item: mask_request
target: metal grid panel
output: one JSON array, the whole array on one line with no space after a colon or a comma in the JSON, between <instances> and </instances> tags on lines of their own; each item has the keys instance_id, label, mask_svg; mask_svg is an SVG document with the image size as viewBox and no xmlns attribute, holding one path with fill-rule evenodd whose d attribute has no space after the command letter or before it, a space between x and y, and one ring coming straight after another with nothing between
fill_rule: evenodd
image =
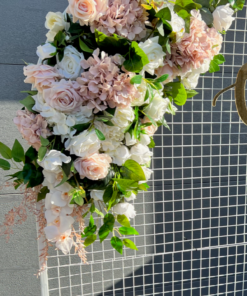
<instances>
[{"instance_id":1,"label":"metal grid panel","mask_svg":"<svg viewBox=\"0 0 247 296\"><path fill-rule=\"evenodd\" d=\"M113 251L108 240L102 244L95 244L88 251L88 265L82 265L76 254L67 256L51 249L48 261L48 279L44 277L41 284L48 280L48 292L43 292L44 296L115 295L165 295L173 296L222 295L242 296L247 295L246 270L246 158L247 128L240 121L235 107L233 90L223 94L215 109L211 107L212 98L221 89L235 82L236 75L241 65L247 62L246 36L247 32L246 6L243 11L238 13L238 17L226 36L222 51L226 58L226 62L219 73L202 77L197 88L199 94L195 98L189 99L185 106L179 108L176 117L167 116L167 120L170 124L171 132L161 126L154 138L156 145L152 164L154 172L153 178L150 182L151 187L148 193L140 194L134 202L138 214L133 223L141 235L133 238L140 251L126 250L122 256Z\"/></svg>"}]
</instances>

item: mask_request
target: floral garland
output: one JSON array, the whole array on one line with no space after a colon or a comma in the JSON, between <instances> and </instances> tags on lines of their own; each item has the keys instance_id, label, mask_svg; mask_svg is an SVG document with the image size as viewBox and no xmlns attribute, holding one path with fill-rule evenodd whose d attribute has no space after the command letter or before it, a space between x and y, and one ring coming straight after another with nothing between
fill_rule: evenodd
<instances>
[{"instance_id":1,"label":"floral garland","mask_svg":"<svg viewBox=\"0 0 247 296\"><path fill-rule=\"evenodd\" d=\"M3 233L10 235L9 227L15 225L15 218L19 216L22 223L26 218L24 204L39 216L39 224L48 241L54 243L64 254L68 254L74 245L82 259L85 260L84 248L93 243L98 237L102 243L112 232L111 243L112 247L122 254L123 246L137 250L134 242L126 238L122 239L122 235L138 235L137 231L130 225L130 220L135 217L136 211L130 201L134 200L139 192L148 190L147 182L151 176L150 162L153 154L150 149L155 147L153 136L160 125L170 128L163 117L165 113L175 114L177 108L172 104L183 105L187 99L197 94L194 90L202 73L219 71L219 65L226 60L219 54L223 40L222 36L232 24L234 12L242 9L245 1L241 0L193 0L160 1L150 0L71 0L65 13L47 13L45 26L48 30L46 43L38 47L37 53L39 61L37 65L29 64L24 67L25 82L32 84L32 90L27 92L29 96L20 102L25 107L18 111L14 121L20 133L30 146L26 152L16 139L12 149L0 142L0 153L4 159L0 159L0 167L5 170L16 169L16 173L10 175L13 180L15 188L24 188L25 198L20 208L10 211L6 216ZM102 225L98 230L93 217L93 212L104 219ZM80 223L81 234L76 233L72 227L76 217ZM37 214L34 206L38 202L44 204ZM83 219L90 214L89 225L85 228ZM122 227L115 226L117 221Z\"/></svg>"}]
</instances>

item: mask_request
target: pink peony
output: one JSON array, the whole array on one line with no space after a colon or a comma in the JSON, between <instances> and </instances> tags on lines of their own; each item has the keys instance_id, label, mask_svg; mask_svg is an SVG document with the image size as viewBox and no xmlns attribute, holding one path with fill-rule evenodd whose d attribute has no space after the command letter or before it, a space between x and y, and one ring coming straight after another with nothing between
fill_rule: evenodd
<instances>
[{"instance_id":1,"label":"pink peony","mask_svg":"<svg viewBox=\"0 0 247 296\"><path fill-rule=\"evenodd\" d=\"M198 69L203 65L204 61L208 59L210 60L221 51L221 45L223 40L221 35L213 28L209 28L206 24L201 18L200 12L192 9L191 13L192 15L190 29L190 33L185 33L182 39L177 43L171 44L171 54L167 53L164 66L160 68L155 72L159 76L165 73L169 73L169 81L166 79L166 83L173 80L177 76L183 76L187 73L193 69Z\"/></svg>"},{"instance_id":2,"label":"pink peony","mask_svg":"<svg viewBox=\"0 0 247 296\"><path fill-rule=\"evenodd\" d=\"M117 107L128 107L137 94L137 90L130 82L130 78L128 73L121 73L118 66L122 63L121 57L117 55L113 56L109 56L104 52L101 53L101 59L98 57L99 53L99 49L94 51L93 56L88 59L81 62L82 67L89 70L82 73L81 76L77 80L81 87L81 94L88 107L94 110L95 113L104 110L109 106L112 108Z\"/></svg>"},{"instance_id":3,"label":"pink peony","mask_svg":"<svg viewBox=\"0 0 247 296\"><path fill-rule=\"evenodd\" d=\"M147 134L151 137L154 135L158 128L158 127L152 124L152 125L145 127L145 130ZM149 118L145 116L141 121L142 124L147 123L151 122L150 121Z\"/></svg>"},{"instance_id":4,"label":"pink peony","mask_svg":"<svg viewBox=\"0 0 247 296\"><path fill-rule=\"evenodd\" d=\"M40 137L41 135L44 139L51 135L50 131L47 127L47 122L40 114L36 115L32 113L27 110L20 110L18 111L17 112L17 116L13 120L22 136L27 142L37 150L41 147Z\"/></svg>"},{"instance_id":5,"label":"pink peony","mask_svg":"<svg viewBox=\"0 0 247 296\"><path fill-rule=\"evenodd\" d=\"M75 167L78 172L79 172L80 176L81 180L82 179L86 177L91 180L97 180L105 178L107 176L110 165L112 161L111 157L109 155L105 154L100 154L96 153L86 158L78 158L75 162Z\"/></svg>"},{"instance_id":6,"label":"pink peony","mask_svg":"<svg viewBox=\"0 0 247 296\"><path fill-rule=\"evenodd\" d=\"M79 19L79 21L82 26L84 25L88 25L88 23L92 23L93 21L98 20L100 16L104 14L108 7L108 1L106 0L67 0L69 1L69 5L67 11L69 13L73 15L73 21L74 23L78 21Z\"/></svg>"},{"instance_id":7,"label":"pink peony","mask_svg":"<svg viewBox=\"0 0 247 296\"><path fill-rule=\"evenodd\" d=\"M140 40L146 36L146 32L145 23L148 19L148 14L138 1L134 0L109 0L109 7L104 15L100 17L98 21L93 22L91 26L91 30L93 33L96 29L107 35L111 35L114 33L127 38L130 40Z\"/></svg>"},{"instance_id":8,"label":"pink peony","mask_svg":"<svg viewBox=\"0 0 247 296\"><path fill-rule=\"evenodd\" d=\"M29 65L25 67L24 68L24 75L28 77L24 80L25 83L29 83L34 84L34 85L40 93L41 92L45 89L50 87L55 81L57 81L62 78L55 68L45 65Z\"/></svg>"},{"instance_id":9,"label":"pink peony","mask_svg":"<svg viewBox=\"0 0 247 296\"><path fill-rule=\"evenodd\" d=\"M83 100L79 92L80 90L80 86L77 82L73 81L67 81L63 79L59 82L53 84L49 89L45 89L43 93L43 95L44 99L49 106L57 110L58 111L66 113L70 113L79 110L81 105L82 107Z\"/></svg>"}]
</instances>

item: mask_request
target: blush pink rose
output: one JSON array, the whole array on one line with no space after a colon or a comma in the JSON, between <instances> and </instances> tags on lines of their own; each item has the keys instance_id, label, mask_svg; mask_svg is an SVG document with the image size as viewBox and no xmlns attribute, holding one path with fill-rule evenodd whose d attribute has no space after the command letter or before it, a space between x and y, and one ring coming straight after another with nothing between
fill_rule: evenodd
<instances>
[{"instance_id":1,"label":"blush pink rose","mask_svg":"<svg viewBox=\"0 0 247 296\"><path fill-rule=\"evenodd\" d=\"M55 68L47 65L29 65L25 67L24 68L24 75L28 77L24 80L25 83L29 83L34 84L35 88L40 92L42 92L44 88L45 89L50 87L55 81L57 81L62 78L60 74L57 72Z\"/></svg>"},{"instance_id":2,"label":"blush pink rose","mask_svg":"<svg viewBox=\"0 0 247 296\"><path fill-rule=\"evenodd\" d=\"M76 111L80 109L80 106L82 106L83 100L79 92L81 88L79 84L77 82L73 81L67 81L63 79L59 82L55 83L50 87L52 88L46 89L44 90L43 95L44 99L49 106L55 109L60 112L69 113Z\"/></svg>"},{"instance_id":3,"label":"blush pink rose","mask_svg":"<svg viewBox=\"0 0 247 296\"><path fill-rule=\"evenodd\" d=\"M84 25L88 25L88 23L92 23L93 21L98 20L100 16L104 14L108 7L108 0L69 0L69 5L67 11L69 13L73 15L73 21L74 23L78 21L79 21L82 26Z\"/></svg>"},{"instance_id":4,"label":"blush pink rose","mask_svg":"<svg viewBox=\"0 0 247 296\"><path fill-rule=\"evenodd\" d=\"M75 162L75 169L79 172L81 179L85 178L85 177L91 180L97 180L105 178L107 176L110 165L112 161L111 157L109 155L105 154L100 154L96 153L86 158L78 158Z\"/></svg>"},{"instance_id":5,"label":"blush pink rose","mask_svg":"<svg viewBox=\"0 0 247 296\"><path fill-rule=\"evenodd\" d=\"M40 137L46 138L51 135L50 131L47 127L47 122L40 114L36 115L26 110L19 110L18 112L17 110L17 115L13 120L22 136L26 141L38 151L41 146Z\"/></svg>"},{"instance_id":6,"label":"blush pink rose","mask_svg":"<svg viewBox=\"0 0 247 296\"><path fill-rule=\"evenodd\" d=\"M158 127L152 124L152 125L145 127L145 130L147 134L151 137L154 135L158 128ZM150 121L148 117L144 117L141 121L142 125L144 123L150 123Z\"/></svg>"}]
</instances>

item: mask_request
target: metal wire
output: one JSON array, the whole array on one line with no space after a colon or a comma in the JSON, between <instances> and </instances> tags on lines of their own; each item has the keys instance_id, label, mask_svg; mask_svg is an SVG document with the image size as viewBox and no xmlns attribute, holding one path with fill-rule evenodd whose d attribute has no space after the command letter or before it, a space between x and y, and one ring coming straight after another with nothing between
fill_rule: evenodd
<instances>
[{"instance_id":1,"label":"metal wire","mask_svg":"<svg viewBox=\"0 0 247 296\"><path fill-rule=\"evenodd\" d=\"M233 91L225 92L213 110L211 104L214 95L221 89L234 83L238 70L247 60L246 42L247 26L246 6L243 11L238 13L237 19L226 35L222 50L226 60L219 73L205 75L201 78L197 90L200 94L187 101L186 105L179 108L176 116L166 116L172 130L170 131L162 127L154 137L156 144L152 166L154 171L153 178L150 182L151 187L148 193L140 194L134 202L138 214L132 224L141 234L133 238L140 251L126 250L122 256L113 251L108 239L102 244L97 243L88 249L88 265L82 265L78 257L72 253L68 257L51 248L48 260L48 276L41 281L42 286L48 280L48 290L41 296L138 295L196 296L201 295L221 295L242 296L247 295L246 268L246 187L247 139L246 135L247 127L240 122L235 105Z\"/></svg>"}]
</instances>

